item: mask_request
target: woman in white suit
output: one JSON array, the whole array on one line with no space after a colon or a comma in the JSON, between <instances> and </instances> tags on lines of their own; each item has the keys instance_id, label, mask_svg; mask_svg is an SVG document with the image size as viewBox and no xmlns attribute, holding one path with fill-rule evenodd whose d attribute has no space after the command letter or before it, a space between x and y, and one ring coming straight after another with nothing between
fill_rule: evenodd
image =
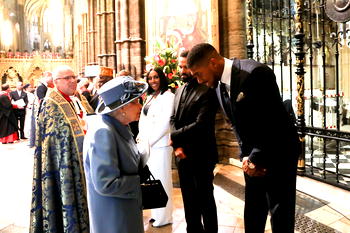
<instances>
[{"instance_id":1,"label":"woman in white suit","mask_svg":"<svg viewBox=\"0 0 350 233\"><path fill-rule=\"evenodd\" d=\"M168 202L165 208L151 209L151 217L150 221L153 227L161 227L172 223L172 208L173 204L172 199L172 175L171 168L172 154L173 148L169 145L170 133L170 118L173 112L174 100L174 94L168 90L168 83L162 69L151 69L147 74L146 80L149 85L147 92L148 96L142 109L139 124L139 133L137 140L144 143L147 142L149 147L150 155L147 164L151 172L156 179L160 179L168 196Z\"/></svg>"}]
</instances>

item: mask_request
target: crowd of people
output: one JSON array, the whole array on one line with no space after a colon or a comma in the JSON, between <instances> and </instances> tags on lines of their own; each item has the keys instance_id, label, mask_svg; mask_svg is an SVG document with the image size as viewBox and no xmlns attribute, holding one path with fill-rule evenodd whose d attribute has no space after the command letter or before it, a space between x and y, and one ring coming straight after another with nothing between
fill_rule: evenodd
<instances>
[{"instance_id":1,"label":"crowd of people","mask_svg":"<svg viewBox=\"0 0 350 233\"><path fill-rule=\"evenodd\" d=\"M298 153L298 138L296 130L281 100L273 71L265 65L251 60L229 59L222 57L211 44L202 43L194 46L190 51L183 51L178 58L178 69L184 84L174 94L169 89L166 77L162 69L154 68L148 71L143 81L137 81L124 69L113 78L113 68L99 66L93 75L80 80L69 66L59 66L52 72L45 72L40 84L36 89L34 98L24 91L22 83L18 83L16 90L10 92L7 85L2 86L0 107L1 143L9 143L20 138L25 139L24 129L26 112L31 112L30 145L35 147L33 186L30 232L91 232L95 233L124 232L144 232L140 180L140 171L146 164L156 179L160 179L168 197L168 202L164 208L152 209L150 221L153 227L162 227L173 223L173 207L171 162L174 155L178 171L188 233L218 233L218 220L214 194L213 172L218 159L215 135L215 115L220 107L232 125L241 146L241 157L246 184L244 219L246 232L253 233L264 232L267 215L271 214L272 233L293 233L294 229L296 169Z\"/></svg>"},{"instance_id":2,"label":"crowd of people","mask_svg":"<svg viewBox=\"0 0 350 233\"><path fill-rule=\"evenodd\" d=\"M15 59L31 59L37 56L39 56L43 58L44 59L61 59L66 58L66 56L62 51L61 49L57 49L56 51L46 50L41 51L34 49L31 51L26 50L22 51L21 51L17 49L15 52L10 49L8 51L3 53L4 58Z\"/></svg>"}]
</instances>

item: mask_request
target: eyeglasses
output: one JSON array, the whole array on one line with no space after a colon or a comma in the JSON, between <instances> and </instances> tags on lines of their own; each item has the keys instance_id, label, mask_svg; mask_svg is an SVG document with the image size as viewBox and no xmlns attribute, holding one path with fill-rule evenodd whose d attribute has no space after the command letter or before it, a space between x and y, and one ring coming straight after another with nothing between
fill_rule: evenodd
<instances>
[{"instance_id":1,"label":"eyeglasses","mask_svg":"<svg viewBox=\"0 0 350 233\"><path fill-rule=\"evenodd\" d=\"M77 78L77 76L66 76L64 77L56 78L56 80L61 79L67 80L68 81L72 79L72 80L76 80Z\"/></svg>"}]
</instances>

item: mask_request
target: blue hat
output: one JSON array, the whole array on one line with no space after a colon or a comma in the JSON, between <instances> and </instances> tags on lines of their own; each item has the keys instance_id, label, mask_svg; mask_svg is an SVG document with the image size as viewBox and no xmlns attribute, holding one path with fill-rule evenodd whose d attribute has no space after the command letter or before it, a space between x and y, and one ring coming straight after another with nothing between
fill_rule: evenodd
<instances>
[{"instance_id":1,"label":"blue hat","mask_svg":"<svg viewBox=\"0 0 350 233\"><path fill-rule=\"evenodd\" d=\"M139 97L147 91L148 85L146 82L136 81L130 76L122 76L113 79L105 83L98 91L98 93L102 99L101 103L100 103L96 109L96 114L106 114L111 112L131 102L135 99Z\"/></svg>"}]
</instances>

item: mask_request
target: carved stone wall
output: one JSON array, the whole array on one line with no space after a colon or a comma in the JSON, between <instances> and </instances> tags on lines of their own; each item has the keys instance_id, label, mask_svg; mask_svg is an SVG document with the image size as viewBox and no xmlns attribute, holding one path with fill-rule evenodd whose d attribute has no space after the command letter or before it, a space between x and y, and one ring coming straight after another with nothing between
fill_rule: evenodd
<instances>
[{"instance_id":1,"label":"carved stone wall","mask_svg":"<svg viewBox=\"0 0 350 233\"><path fill-rule=\"evenodd\" d=\"M63 65L67 65L73 67L73 59L43 59L39 56L35 56L34 58L30 59L12 59L0 58L0 78L2 78L6 71L11 67L13 67L12 70L16 71L23 79L23 83L26 84L28 83L35 87L41 77L41 73L45 71L51 71L58 66ZM10 76L7 81L13 89L15 84L18 80L11 80Z\"/></svg>"}]
</instances>

